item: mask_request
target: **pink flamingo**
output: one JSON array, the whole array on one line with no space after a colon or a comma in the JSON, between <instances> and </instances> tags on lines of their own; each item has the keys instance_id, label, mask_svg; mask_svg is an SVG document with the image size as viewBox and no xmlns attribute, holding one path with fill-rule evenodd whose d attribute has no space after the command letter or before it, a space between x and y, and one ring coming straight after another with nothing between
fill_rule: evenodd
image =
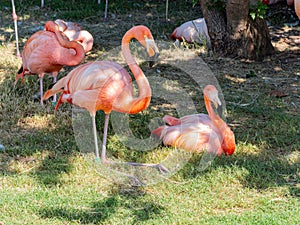
<instances>
[{"instance_id":1,"label":"pink flamingo","mask_svg":"<svg viewBox=\"0 0 300 225\"><path fill-rule=\"evenodd\" d=\"M170 36L173 39L177 39L181 41L184 40L187 42L196 42L202 44L206 41L209 46L210 44L210 38L208 32L207 26L204 18L200 18L198 19L186 22L181 25L174 30Z\"/></svg>"},{"instance_id":2,"label":"pink flamingo","mask_svg":"<svg viewBox=\"0 0 300 225\"><path fill-rule=\"evenodd\" d=\"M143 72L130 52L129 45L130 41L135 38L147 49L148 54L152 57L156 57L158 53L158 49L155 43L152 35L150 31L147 27L140 25L132 28L125 33L122 40L122 53L124 58L135 78L139 89L139 96L135 97L133 91L132 80L128 72L120 65L111 61L103 61L89 62L79 66L73 70L65 77L61 79L50 89L44 94L43 99L47 99L57 93L62 92L56 106L56 110L62 102L67 102L88 110L92 118L94 138L96 160L101 160L102 163L113 163L106 158L106 143L109 118L111 111L115 111L130 114L135 114L147 108L150 102L151 96L151 89L148 81ZM103 138L101 155L99 155L98 145L97 141L95 115L98 110L104 111L105 115ZM162 171L167 171L164 167L159 164L145 164L130 162L126 164L137 166L146 166L155 167Z\"/></svg>"},{"instance_id":3,"label":"pink flamingo","mask_svg":"<svg viewBox=\"0 0 300 225\"><path fill-rule=\"evenodd\" d=\"M223 152L227 155L232 155L236 147L234 134L228 126L214 111L211 105L211 101L215 106L222 105L218 97L218 90L212 85L208 85L203 89L204 96L204 100L208 114L198 114L188 115L178 119L171 116L166 116L162 119L169 125L162 126L152 131L152 134L158 136L166 146L167 145L178 147L190 152L200 152L206 149L210 153L221 155Z\"/></svg>"},{"instance_id":4,"label":"pink flamingo","mask_svg":"<svg viewBox=\"0 0 300 225\"><path fill-rule=\"evenodd\" d=\"M86 30L82 30L79 24L72 22L66 22L60 19L58 19L54 22L59 26L59 30L65 34L69 39L71 41L76 41L80 43L83 47L86 53L90 51L92 49L93 43L94 40L92 35L87 31Z\"/></svg>"},{"instance_id":5,"label":"pink flamingo","mask_svg":"<svg viewBox=\"0 0 300 225\"><path fill-rule=\"evenodd\" d=\"M53 82L56 83L56 78L58 73L64 65L69 66L74 66L80 64L84 57L85 53L82 45L74 41L69 41L67 37L62 34L59 30L57 25L52 21L48 21L45 25L46 30L37 32L32 35L28 40L25 45L21 55L22 59L22 65L18 72L16 76L15 83L16 84L19 78L22 78L23 82L25 75L30 74L37 74L40 79L40 92L41 98L43 95L43 77L45 73L52 73L53 77ZM41 99L40 104L43 105L42 97ZM56 100L54 97L54 103Z\"/></svg>"}]
</instances>

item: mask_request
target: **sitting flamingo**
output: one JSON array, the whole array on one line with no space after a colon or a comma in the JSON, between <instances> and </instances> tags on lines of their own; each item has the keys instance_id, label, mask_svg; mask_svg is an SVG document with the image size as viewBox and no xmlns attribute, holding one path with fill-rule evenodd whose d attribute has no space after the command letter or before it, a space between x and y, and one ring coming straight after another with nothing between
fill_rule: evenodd
<instances>
[{"instance_id":1,"label":"sitting flamingo","mask_svg":"<svg viewBox=\"0 0 300 225\"><path fill-rule=\"evenodd\" d=\"M204 18L200 18L195 20L194 20L183 23L183 24L175 29L170 36L173 39L177 39L181 41L184 39L185 41L190 43L192 42L196 42L200 44L202 44L206 42L209 46L210 44L210 38L208 32L206 23Z\"/></svg>"},{"instance_id":2,"label":"sitting flamingo","mask_svg":"<svg viewBox=\"0 0 300 225\"><path fill-rule=\"evenodd\" d=\"M234 134L228 126L214 111L211 105L211 101L216 107L221 104L218 95L217 89L212 85L208 85L203 89L205 103L208 114L198 114L188 115L178 119L171 116L166 116L162 119L169 125L162 126L152 131L152 134L157 136L162 140L164 144L180 148L190 152L200 152L206 149L210 153L220 155L223 153L230 156L234 152L236 147Z\"/></svg>"}]
</instances>

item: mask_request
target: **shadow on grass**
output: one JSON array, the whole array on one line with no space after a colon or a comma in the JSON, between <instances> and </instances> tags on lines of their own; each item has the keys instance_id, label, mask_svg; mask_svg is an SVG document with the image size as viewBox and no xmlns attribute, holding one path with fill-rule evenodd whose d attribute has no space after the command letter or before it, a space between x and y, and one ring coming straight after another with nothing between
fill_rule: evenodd
<instances>
[{"instance_id":1,"label":"shadow on grass","mask_svg":"<svg viewBox=\"0 0 300 225\"><path fill-rule=\"evenodd\" d=\"M265 154L255 154L255 155L244 153L237 153L231 156L222 156L215 159L211 167L204 171L197 171L201 159L201 155L193 157L183 170L179 171L184 179L193 179L199 176L216 176L215 171L222 168L221 176L225 175L222 173L227 173L229 177L236 179L246 188L255 189L259 191L271 188L283 187L287 187L291 196L298 198L300 198L300 190L299 183L300 179L299 174L299 165L297 162L291 163L284 159L264 153Z\"/></svg>"},{"instance_id":2,"label":"shadow on grass","mask_svg":"<svg viewBox=\"0 0 300 225\"><path fill-rule=\"evenodd\" d=\"M124 193L123 189L119 189L113 196L103 199L103 201L95 202L91 203L90 205L81 209L69 207L46 207L39 210L39 215L44 218L57 218L64 221L77 221L83 224L96 224L105 222L108 218L117 212L120 212L121 209L123 217L120 215L120 221L124 221L124 216L128 218L132 217L132 224L136 224L142 221L146 221L161 215L165 210L165 208L159 204L155 202L142 199L145 194L143 191L132 191Z\"/></svg>"}]
</instances>

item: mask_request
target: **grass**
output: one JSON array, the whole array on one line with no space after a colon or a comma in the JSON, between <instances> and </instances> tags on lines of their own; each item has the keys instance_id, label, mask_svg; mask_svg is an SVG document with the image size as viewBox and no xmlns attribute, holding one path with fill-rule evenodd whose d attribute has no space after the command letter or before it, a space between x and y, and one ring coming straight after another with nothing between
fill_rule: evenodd
<instances>
[{"instance_id":1,"label":"grass","mask_svg":"<svg viewBox=\"0 0 300 225\"><path fill-rule=\"evenodd\" d=\"M237 151L230 157L223 156L216 158L205 171L199 171L199 165L202 155L193 154L183 168L161 182L143 187L136 187L112 181L111 177L119 180L118 175L90 163L80 152L82 146L87 147L87 151L93 151L93 143L91 133L91 122L89 116L81 118L78 124L74 124L74 112L70 105L64 104L55 114L50 103L43 107L31 97L38 91L37 76L27 76L23 85L19 83L13 88L14 77L20 66L20 60L13 55L15 47L10 1L4 1L0 6L1 15L0 42L0 142L7 149L0 153L0 222L6 225L25 224L154 224L298 224L300 219L298 210L300 206L299 165L299 97L299 62L281 63L280 59L275 55L270 61L260 62L251 62L222 58L208 54L202 54L204 60L218 80L226 103L227 120L236 135ZM99 6L94 1L88 4L84 1L55 1L46 1L46 9L38 10L39 1L16 1L17 13L22 23L19 29L21 50L26 41L33 32L30 28L42 25L44 21L57 18L79 22L94 35L95 43L92 52L87 55L85 61L95 60L119 45L123 33L134 24L144 24L150 27L156 39L167 40L170 32L178 25L184 21L197 18L200 12L198 3L193 7L192 1L170 1L170 23L164 23L165 1L111 1L109 7L109 21L103 22L103 3ZM124 117L114 113L109 129L108 142L108 151L110 155L124 161L159 162L175 150L158 144L152 151L133 151L130 147L130 137L148 139L150 132L147 127L166 114L177 115L176 106L162 97L155 94L148 109L136 115ZM197 111L205 113L201 91L198 84L181 70L165 63L159 63L150 70L143 63L142 67L151 78L159 71L160 77L170 81L163 87L175 93L181 91L188 94ZM132 134L123 132L118 123L120 119L128 120ZM289 95L281 99L268 93L276 88L285 91ZM97 127L100 138L104 117L100 111L97 115ZM86 131L88 136L81 139L74 127L79 126L80 135ZM72 68L64 68L60 76L65 75ZM199 46L191 46L193 52L200 52ZM46 76L44 86L50 85L50 78ZM148 141L141 143L147 147ZM154 90L161 88L153 86Z\"/></svg>"}]
</instances>

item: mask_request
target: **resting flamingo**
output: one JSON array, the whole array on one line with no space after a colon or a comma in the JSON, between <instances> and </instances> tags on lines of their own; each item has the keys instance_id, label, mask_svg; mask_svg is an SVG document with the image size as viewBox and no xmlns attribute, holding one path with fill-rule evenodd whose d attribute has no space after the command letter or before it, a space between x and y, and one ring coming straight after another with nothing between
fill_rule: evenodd
<instances>
[{"instance_id":1,"label":"resting flamingo","mask_svg":"<svg viewBox=\"0 0 300 225\"><path fill-rule=\"evenodd\" d=\"M76 41L80 43L83 47L86 53L90 51L92 49L93 43L94 40L92 35L87 31L86 30L82 30L79 24L72 22L66 22L60 19L58 19L54 22L59 26L59 30L65 34L69 39L71 41Z\"/></svg>"},{"instance_id":2,"label":"resting flamingo","mask_svg":"<svg viewBox=\"0 0 300 225\"><path fill-rule=\"evenodd\" d=\"M218 97L218 92L214 85L208 85L203 89L204 96L204 100L208 114L198 114L188 115L178 119L171 116L164 116L163 120L168 124L160 127L152 131L152 135L158 136L163 142L166 145L178 147L190 152L200 152L206 149L210 153L221 155L223 152L227 155L232 155L236 147L234 134L228 126L214 111L211 105L211 101L217 108L221 103Z\"/></svg>"},{"instance_id":3,"label":"resting flamingo","mask_svg":"<svg viewBox=\"0 0 300 225\"><path fill-rule=\"evenodd\" d=\"M190 43L192 42L196 42L200 44L202 44L206 42L209 47L210 45L210 38L208 32L207 26L204 18L198 18L198 19L186 22L174 29L174 30L170 36L173 39L177 39L181 41L184 39L185 41Z\"/></svg>"},{"instance_id":4,"label":"resting flamingo","mask_svg":"<svg viewBox=\"0 0 300 225\"><path fill-rule=\"evenodd\" d=\"M53 81L55 84L58 73L64 65L69 66L74 66L80 64L84 57L85 53L82 45L74 41L69 41L67 37L60 32L57 25L52 21L48 21L45 25L46 30L37 32L32 35L27 41L21 54L22 60L22 65L18 72L16 76L15 82L15 86L19 78L23 80L25 75L30 74L37 74L40 79L40 96L43 97L43 77L45 73L52 73L53 77ZM40 104L43 105L42 97L41 99ZM54 103L56 100L54 97Z\"/></svg>"},{"instance_id":5,"label":"resting flamingo","mask_svg":"<svg viewBox=\"0 0 300 225\"><path fill-rule=\"evenodd\" d=\"M56 106L56 110L62 102L67 102L88 110L92 118L96 160L101 160L102 163L113 163L106 158L106 143L109 118L111 111L115 111L130 114L135 114L147 108L150 102L151 96L151 89L148 81L143 72L130 52L129 45L130 41L135 38L147 49L148 54L152 57L156 57L158 53L158 49L155 43L152 35L149 29L144 26L140 25L132 28L125 33L122 40L122 53L125 60L136 80L139 90L139 96L135 97L133 91L132 80L128 72L120 65L111 61L99 61L91 62L81 65L74 69L65 77L61 79L50 89L44 94L43 99L47 99L57 93L62 92ZM105 114L104 130L101 155L99 155L98 145L97 141L95 116L97 110L102 110ZM130 162L125 163L136 166L146 166L155 167L162 171L167 170L159 164L146 164Z\"/></svg>"}]
</instances>

